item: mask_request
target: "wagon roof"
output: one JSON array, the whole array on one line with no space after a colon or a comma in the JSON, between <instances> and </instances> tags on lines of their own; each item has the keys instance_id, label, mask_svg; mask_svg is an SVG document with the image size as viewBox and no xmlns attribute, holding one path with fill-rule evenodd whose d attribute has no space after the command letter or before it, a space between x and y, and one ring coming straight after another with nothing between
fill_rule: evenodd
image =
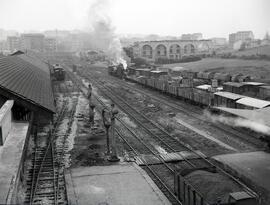
<instances>
[{"instance_id":1,"label":"wagon roof","mask_svg":"<svg viewBox=\"0 0 270 205\"><path fill-rule=\"evenodd\" d=\"M245 96L233 93L223 91L221 92L217 92L213 94L219 96L230 99L235 100L245 97Z\"/></svg>"}]
</instances>

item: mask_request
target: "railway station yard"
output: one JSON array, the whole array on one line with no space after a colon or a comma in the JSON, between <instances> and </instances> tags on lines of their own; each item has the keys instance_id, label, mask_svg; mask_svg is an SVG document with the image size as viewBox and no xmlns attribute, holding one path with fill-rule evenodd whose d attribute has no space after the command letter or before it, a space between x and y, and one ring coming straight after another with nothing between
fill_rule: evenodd
<instances>
[{"instance_id":1,"label":"railway station yard","mask_svg":"<svg viewBox=\"0 0 270 205\"><path fill-rule=\"evenodd\" d=\"M161 104L142 94L128 88L118 87L113 84L113 82L106 81L105 83L118 90L119 95L142 113L155 121L176 138L179 136L186 136L185 138L180 137L179 140L192 147L203 152L208 157L214 156L220 154L236 153L255 150L259 148L248 143L230 143L222 141L225 138L218 138L209 131L202 131L204 124L195 119L191 119L182 113L180 114L175 113L170 107ZM78 131L77 135L74 139L74 143L73 148L70 152L71 158L71 170L83 167L88 167L91 171L91 167L100 166L109 166L114 164L107 161L106 150L106 137L101 116L97 111L95 122L95 126L91 128L89 125L87 113L87 105L85 101L78 123ZM200 169L185 176L185 178L195 185L197 189L201 191L207 201L216 202L217 199L221 199L225 202L228 198L230 193L237 192L243 190L239 185L219 173ZM138 129L139 125L127 113L121 112L117 115L127 124L127 126L135 132L157 152L161 155L167 152L165 147L155 141L142 130ZM121 163L129 161L137 162L127 145L122 139L117 137L116 142L117 146L117 150ZM165 180L167 185L173 190L174 188L174 182L170 172L167 171L158 161L157 163L150 166ZM188 166L182 160L169 162L167 164L172 167L175 171L180 172ZM94 96L100 98L107 106L112 101L105 96L94 85ZM137 147L142 146L134 139L130 141L133 147ZM205 191L204 186L215 187L212 191ZM84 77L82 85L86 86L90 82ZM141 167L151 176L151 172L145 166ZM119 123L116 123L116 127L121 127ZM153 157L149 154L149 160ZM179 117L180 121L176 121ZM122 108L118 107L119 111Z\"/></svg>"}]
</instances>

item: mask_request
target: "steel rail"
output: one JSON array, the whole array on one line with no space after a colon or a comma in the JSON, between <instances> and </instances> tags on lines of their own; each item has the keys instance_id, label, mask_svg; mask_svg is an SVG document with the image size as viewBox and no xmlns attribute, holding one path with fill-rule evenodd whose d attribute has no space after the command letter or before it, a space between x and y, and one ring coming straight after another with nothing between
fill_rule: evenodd
<instances>
[{"instance_id":1,"label":"steel rail","mask_svg":"<svg viewBox=\"0 0 270 205\"><path fill-rule=\"evenodd\" d=\"M165 162L163 158L162 158L155 152L132 130L123 122L120 118L116 117L117 119L130 133L147 148L153 155L157 157L160 161L170 172L174 174L175 173L173 169ZM160 182L174 199L175 201L176 199L177 203L181 205L181 203L177 197L173 192L152 169L147 162L143 159L140 160L142 160L144 164L148 169L154 176ZM127 141L123 136L120 131L116 128L116 132L125 142L130 148L131 146L132 151L138 156L140 155ZM72 73L68 73L68 75L72 76L74 83L75 81L77 85L84 95L86 96L86 93L81 89L79 84L77 79L73 78L75 77L70 74ZM95 96L96 100L104 107L107 107L105 103L97 96ZM201 196L202 196L198 191L197 190L197 194ZM195 190L196 190L191 184L190 186Z\"/></svg>"},{"instance_id":2,"label":"steel rail","mask_svg":"<svg viewBox=\"0 0 270 205\"><path fill-rule=\"evenodd\" d=\"M188 146L184 144L178 140L174 139L182 146L184 146L190 151L202 159L206 162L211 166L214 167L221 172L230 178L242 187L245 191L254 196L257 198L259 198L257 193L251 189L246 185L240 181L240 180L229 173L222 168L214 164L204 156L198 153L189 146ZM103 90L102 90L104 95L108 96L111 100L112 98L107 94L110 93L109 95L111 95L115 94L115 91L100 83L99 82L100 87L104 87L104 89L109 90L106 94ZM158 125L162 131L164 131L165 134L166 132L168 136L174 138L162 128ZM118 95L115 95L114 96L114 97L123 101ZM98 81L94 78L91 78L91 80L96 82ZM154 124L157 124L152 121L153 120L147 119ZM126 105L130 107L130 106L128 103L124 102ZM140 112L139 114L143 116L142 112L141 114ZM90 76L90 73L88 73L88 76ZM137 113L139 112L135 110ZM118 103L116 102L115 102L116 104ZM146 117L145 117L146 119L148 118Z\"/></svg>"},{"instance_id":3,"label":"steel rail","mask_svg":"<svg viewBox=\"0 0 270 205\"><path fill-rule=\"evenodd\" d=\"M49 141L44 154L42 158L41 164L39 166L36 177L36 180L33 180L32 183L34 182L34 184L32 184L30 192L30 205L34 204L34 200L36 193L41 172L46 158L49 153L50 150L52 155L53 156L51 156L53 172L53 177L54 195L55 197L56 196L56 192L55 179L56 181L55 174L55 170L54 165L55 163L53 157L54 159L53 151L52 138L54 137L56 128L58 125L64 114L68 104L64 103L60 113L57 117L57 119L55 124L53 130L50 130L49 137ZM36 169L33 170L33 171L33 179L35 176ZM54 197L54 204L57 204L56 198ZM36 161L34 161L34 168L36 168ZM37 150L35 148L35 155L36 157L36 152Z\"/></svg>"}]
</instances>

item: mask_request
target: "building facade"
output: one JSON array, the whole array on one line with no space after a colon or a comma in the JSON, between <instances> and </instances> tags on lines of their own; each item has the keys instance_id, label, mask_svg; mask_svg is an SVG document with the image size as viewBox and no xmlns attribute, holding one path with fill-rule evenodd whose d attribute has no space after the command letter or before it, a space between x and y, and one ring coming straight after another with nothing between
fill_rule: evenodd
<instances>
[{"instance_id":1,"label":"building facade","mask_svg":"<svg viewBox=\"0 0 270 205\"><path fill-rule=\"evenodd\" d=\"M32 50L43 51L44 49L44 42L45 36L42 34L22 34L21 37L21 48L25 50Z\"/></svg>"},{"instance_id":2,"label":"building facade","mask_svg":"<svg viewBox=\"0 0 270 205\"><path fill-rule=\"evenodd\" d=\"M8 36L7 39L8 50L12 52L13 51L21 49L21 41L20 37L14 36Z\"/></svg>"},{"instance_id":3,"label":"building facade","mask_svg":"<svg viewBox=\"0 0 270 205\"><path fill-rule=\"evenodd\" d=\"M45 38L44 41L44 50L48 52L53 52L57 50L57 48L56 39L54 38Z\"/></svg>"},{"instance_id":4,"label":"building facade","mask_svg":"<svg viewBox=\"0 0 270 205\"><path fill-rule=\"evenodd\" d=\"M235 43L239 41L244 42L248 42L254 39L254 35L252 31L239 31L236 33L229 34L229 44L232 48L233 47Z\"/></svg>"},{"instance_id":5,"label":"building facade","mask_svg":"<svg viewBox=\"0 0 270 205\"><path fill-rule=\"evenodd\" d=\"M146 41L136 42L133 46L133 53L135 58L144 58L147 60L154 61L160 58L171 59L180 59L184 56L188 56L202 54L208 54L212 53L213 44L211 40L190 41L186 40L165 40L163 41Z\"/></svg>"},{"instance_id":6,"label":"building facade","mask_svg":"<svg viewBox=\"0 0 270 205\"><path fill-rule=\"evenodd\" d=\"M191 34L182 34L181 39L182 40L202 40L203 38L203 37L202 33L195 33Z\"/></svg>"}]
</instances>

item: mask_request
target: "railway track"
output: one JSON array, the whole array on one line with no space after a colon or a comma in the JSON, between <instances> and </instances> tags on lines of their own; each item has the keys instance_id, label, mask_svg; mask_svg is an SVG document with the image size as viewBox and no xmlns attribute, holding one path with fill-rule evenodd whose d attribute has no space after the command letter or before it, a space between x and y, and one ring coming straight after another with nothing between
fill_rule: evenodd
<instances>
[{"instance_id":1,"label":"railway track","mask_svg":"<svg viewBox=\"0 0 270 205\"><path fill-rule=\"evenodd\" d=\"M139 113L127 103L122 100L114 91L102 84L96 79L91 76L88 76L89 80L95 84L97 88L101 91L103 95L107 97L116 104L140 125L149 135L153 137L165 146L167 151L170 152L189 151L193 153L198 156L198 158L203 160L209 167L215 168L221 173L225 175L229 178L234 181L246 191L251 194L256 196L256 193L251 190L245 185L237 179L222 169L213 165L210 161L200 154L196 152L190 147L186 145L175 139L160 126L149 119L141 113ZM117 135L125 142L132 152L136 155L140 154L133 146L128 140L130 138L124 137L126 133L121 134L118 130ZM189 160L184 157L185 162L192 168L198 168L198 165ZM161 190L165 188L168 192L168 186L160 176L157 183L163 183L167 186L162 186ZM152 169L150 172L152 176L156 178L157 173ZM173 174L174 170L163 161L164 164ZM131 131L132 135L136 137L138 141L140 141L143 145L142 139L140 139ZM169 190L172 196L176 197L173 192L173 190ZM151 166L145 162L147 167L149 166L151 170ZM155 151L155 156L159 155ZM121 119L117 118L120 122L121 122Z\"/></svg>"},{"instance_id":2,"label":"railway track","mask_svg":"<svg viewBox=\"0 0 270 205\"><path fill-rule=\"evenodd\" d=\"M112 100L115 104L120 105L121 109L125 110L126 107L130 107L128 109L133 109L134 113L135 112L137 111L133 108L126 102L118 96L116 92L108 87L102 83L98 82L97 78L93 77L88 73L88 79L95 83L95 84L100 91L107 97ZM257 194L238 179L231 175L221 168L216 165L215 165L205 157L198 153L189 146L184 144L178 140L175 140L174 143L177 143L180 147L184 147L189 151L193 153L198 156L198 158L202 159L210 166L212 166L216 168L220 173L224 174L239 185L240 186L247 192L254 196L257 196ZM135 113L142 116L141 117L146 121L142 121L141 124L145 124L148 123L152 125L156 125L157 129L159 129L160 133L155 133L155 131L153 130L155 134L157 134L163 138L162 134L166 133L166 138L174 138L162 128L151 120L149 119L141 113ZM127 110L128 115L131 117L136 121L139 119L135 116L133 117L131 113ZM152 132L152 129L150 127L149 132ZM124 107L121 106L125 105L124 106Z\"/></svg>"},{"instance_id":3,"label":"railway track","mask_svg":"<svg viewBox=\"0 0 270 205\"><path fill-rule=\"evenodd\" d=\"M27 190L24 202L24 204L28 204L32 205L37 204L51 204L56 205L63 204L67 204L66 198L67 200L66 194L64 176L64 167L63 160L65 152L65 146L67 137L70 130L71 125L75 110L75 106L72 106L71 110L69 110L68 101L65 99L55 120L53 127L48 134L46 138L47 138L46 145L41 145L38 141L37 136L35 136L35 146L34 151L32 155L32 167L28 170L27 183ZM60 136L56 133L60 125L64 118L69 119L68 124L69 128L65 134ZM65 89L64 94L67 95L68 89Z\"/></svg>"},{"instance_id":4,"label":"railway track","mask_svg":"<svg viewBox=\"0 0 270 205\"><path fill-rule=\"evenodd\" d=\"M152 147L145 142L144 142L142 138L132 130L119 118L117 118L118 122L122 125L121 127L117 126L116 129L116 134L127 146L127 150L132 157L139 156L142 154L152 154L156 156L156 157L160 159L160 164L166 168L167 169L168 169L171 174L172 180L174 177L174 169L159 156L157 151ZM151 166L148 162L143 159L142 160L146 168L151 174L155 180L155 181L157 185L169 199L173 205L182 205L182 204L177 197L174 192L173 187L164 181ZM96 104L98 110L101 114L102 109L108 106L97 96L95 96L95 98L99 104L99 105ZM81 90L85 97L86 97L86 92L82 88L83 85L73 76L73 78L71 73L68 73L73 80L73 82L76 82L79 89L81 89ZM134 139L139 142L142 146L138 146L138 143L134 143Z\"/></svg>"},{"instance_id":5,"label":"railway track","mask_svg":"<svg viewBox=\"0 0 270 205\"><path fill-rule=\"evenodd\" d=\"M159 95L159 96L154 95L153 93L149 93L149 89L139 89L124 82L118 79L117 80L113 77L110 77L110 84L112 80L113 81L119 85L120 84L124 86L122 87L128 88L153 99L161 104L165 105L172 108L177 111L186 115L187 116L192 117L201 121L205 123L206 125L210 123L210 126L224 133L229 136L240 139L250 144L260 147L263 149L263 143L256 137L250 134L249 132L235 128L222 124L218 122L213 123L208 120L206 120L201 111L192 108L193 106L188 105L185 103L171 98L171 97ZM88 70L87 72L85 69L83 75L87 75ZM98 78L100 77L96 75L94 75Z\"/></svg>"}]
</instances>

